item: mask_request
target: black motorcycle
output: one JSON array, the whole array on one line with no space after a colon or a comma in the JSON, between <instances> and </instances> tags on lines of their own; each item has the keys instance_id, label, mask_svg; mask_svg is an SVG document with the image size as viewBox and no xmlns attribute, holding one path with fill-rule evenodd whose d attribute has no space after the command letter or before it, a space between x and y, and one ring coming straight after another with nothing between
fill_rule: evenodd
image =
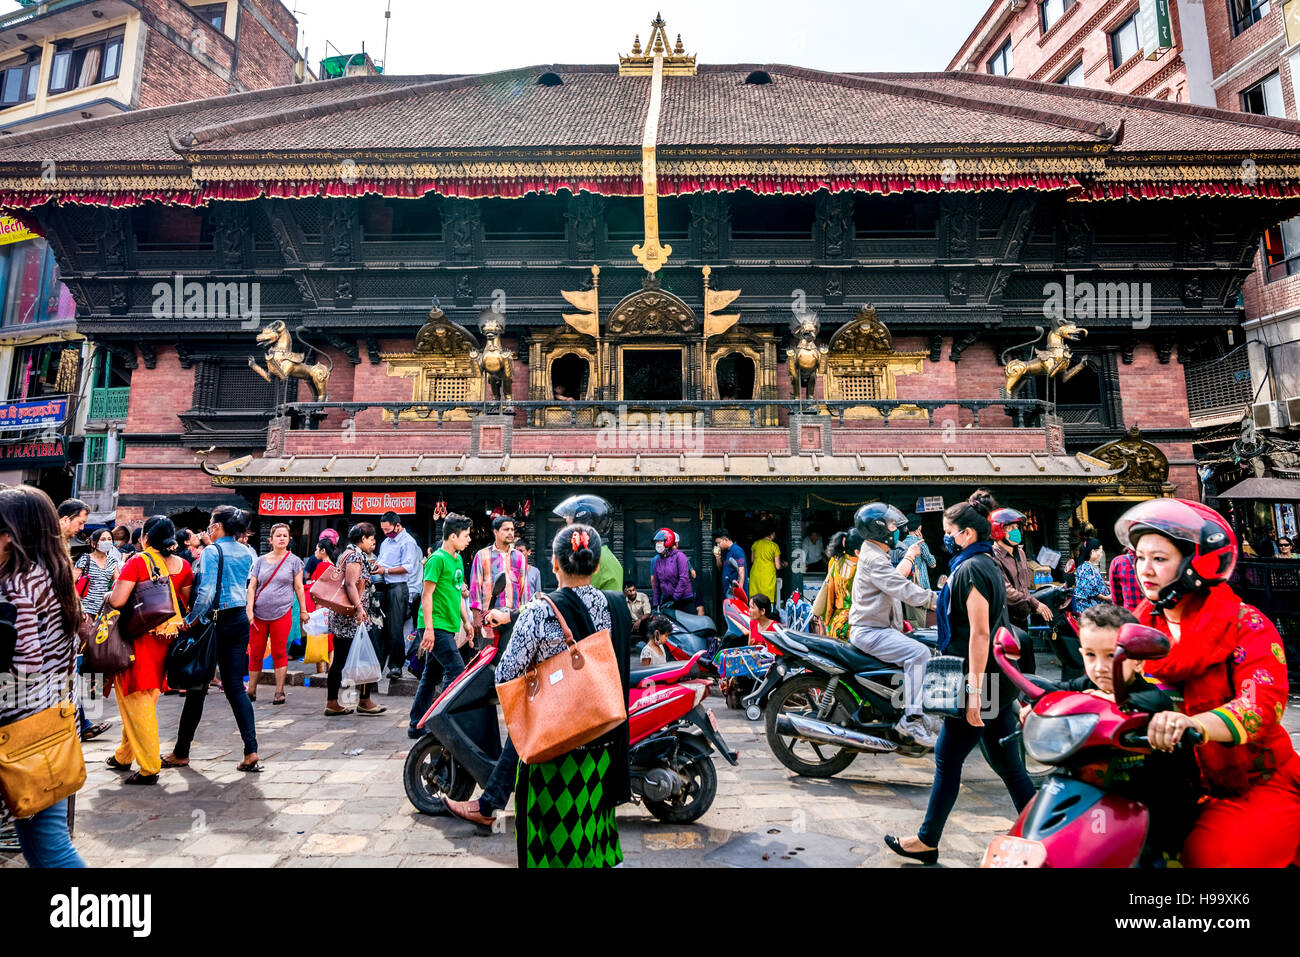
<instances>
[{"instance_id":1,"label":"black motorcycle","mask_svg":"<svg viewBox=\"0 0 1300 957\"><path fill-rule=\"evenodd\" d=\"M780 763L804 777L830 777L845 769L861 753L893 753L916 756L931 750L900 735L894 727L902 718L902 671L898 666L869 656L845 641L779 628L763 635L780 653L759 688L744 700L751 721L765 714L767 741ZM909 636L933 647L938 638L935 628L912 631Z\"/></svg>"}]
</instances>

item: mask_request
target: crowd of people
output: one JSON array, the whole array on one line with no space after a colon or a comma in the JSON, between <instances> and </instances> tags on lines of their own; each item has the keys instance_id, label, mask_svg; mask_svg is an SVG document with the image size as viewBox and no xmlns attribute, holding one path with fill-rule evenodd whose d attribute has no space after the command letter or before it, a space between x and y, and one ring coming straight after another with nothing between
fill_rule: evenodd
<instances>
[{"instance_id":1,"label":"crowd of people","mask_svg":"<svg viewBox=\"0 0 1300 957\"><path fill-rule=\"evenodd\" d=\"M39 489L19 486L0 490L0 602L14 611L0 615L0 677L27 682L28 694L0 702L0 726L79 701L78 632L125 612L138 590L149 589L157 611L147 629L131 636L132 663L111 678L122 738L107 764L133 785L155 785L163 769L187 766L210 687L219 687L231 708L243 743L238 771L261 772L255 713L261 659L269 653L276 683L271 705L283 704L290 632L317 610L311 594L333 569L342 574L326 618L332 645L325 716L382 715L372 682L358 688L355 708L341 702L342 666L356 640L371 640L389 677L401 674L411 655L424 659L407 729L413 739L433 700L504 623L514 623L497 663L497 683L510 682L566 647L566 636L608 635L622 664L623 695L633 629L646 637L642 663L662 663L674 623L658 612L700 610L696 573L672 529L660 530L648 596L627 580L607 545L609 506L596 496L574 496L547 557L559 588L547 596L511 516L494 516L491 541L465 561L474 523L453 512L441 520L442 545L424 554L394 512L350 527L345 541L326 529L306 563L293 553L288 525L272 525L263 556L247 545L250 515L230 505L215 508L205 531L177 529L165 515L151 516L134 535L96 528L73 559L89 510L75 499L56 507ZM1277 630L1260 612L1242 602L1227 583L1240 551L1230 524L1200 503L1158 498L1132 507L1115 526L1123 551L1106 569L1098 540L1083 538L1072 568L1085 676L1061 686L1113 695L1109 670L1121 626L1138 621L1167 634L1171 654L1123 671L1134 700L1151 713L1150 740L1157 752L1170 755L1190 727L1204 738L1194 757L1146 776L1149 806L1159 809L1162 839L1190 866L1281 866L1292 862L1300 845L1300 761L1281 722L1287 699L1285 656ZM885 837L893 852L928 863L937 862L945 823L957 803L964 759L979 745L1019 811L1036 793L1014 740L1023 704L991 655L992 637L1003 624L1025 633L1035 617L1049 623L1055 613L1033 597L1034 571L1024 550L1026 517L980 490L942 513L948 573L931 584L938 563L918 520L881 501L859 508L853 528L801 543L827 565L812 613L816 629L902 668L905 706L897 731L935 752L935 773L926 817L914 835ZM528 765L507 737L496 770L477 801L446 801L452 815L489 825L515 790L519 859L523 866L611 866L622 862L615 808L628 799L626 721L563 756ZM776 626L775 578L783 564L773 528L755 541L750 560L725 528L713 536L722 587L749 590L749 613L759 632ZM931 648L910 635L933 615L943 653L962 658L967 675L965 713L939 719L924 710L923 680ZM34 867L84 866L68 834L66 799L15 822L25 859ZM182 634L210 628L213 673L186 688L168 688L168 652ZM172 750L162 754L156 701L171 690L185 695ZM83 740L106 730L69 714ZM570 807L560 821L547 809Z\"/></svg>"}]
</instances>

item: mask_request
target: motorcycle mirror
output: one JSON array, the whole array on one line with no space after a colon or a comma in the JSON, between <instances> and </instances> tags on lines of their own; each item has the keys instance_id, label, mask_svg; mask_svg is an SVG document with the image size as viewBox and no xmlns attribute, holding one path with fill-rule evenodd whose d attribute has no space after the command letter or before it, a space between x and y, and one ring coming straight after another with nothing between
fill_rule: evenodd
<instances>
[{"instance_id":1,"label":"motorcycle mirror","mask_svg":"<svg viewBox=\"0 0 1300 957\"><path fill-rule=\"evenodd\" d=\"M500 572L494 580L492 594L494 598L502 593L505 589L507 585L507 577L505 572Z\"/></svg>"},{"instance_id":2,"label":"motorcycle mirror","mask_svg":"<svg viewBox=\"0 0 1300 957\"><path fill-rule=\"evenodd\" d=\"M1167 637L1157 629L1134 623L1129 623L1121 626L1118 633L1117 646L1123 650L1126 658L1134 660L1149 660L1163 657L1169 653L1170 643Z\"/></svg>"},{"instance_id":3,"label":"motorcycle mirror","mask_svg":"<svg viewBox=\"0 0 1300 957\"><path fill-rule=\"evenodd\" d=\"M1018 658L1021 654L1021 647L1018 639L1009 629L1001 628L997 634L997 642L1004 655L1013 658Z\"/></svg>"}]
</instances>

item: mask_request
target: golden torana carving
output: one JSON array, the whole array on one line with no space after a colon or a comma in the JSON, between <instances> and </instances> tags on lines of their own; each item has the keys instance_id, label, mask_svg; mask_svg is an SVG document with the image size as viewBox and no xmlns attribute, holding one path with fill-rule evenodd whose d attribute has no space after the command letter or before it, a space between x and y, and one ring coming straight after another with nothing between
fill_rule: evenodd
<instances>
[{"instance_id":1,"label":"golden torana carving","mask_svg":"<svg viewBox=\"0 0 1300 957\"><path fill-rule=\"evenodd\" d=\"M648 286L629 295L619 302L611 312L607 326L608 334L616 336L654 336L675 335L695 331L696 317L690 307L681 299L650 281Z\"/></svg>"},{"instance_id":2,"label":"golden torana carving","mask_svg":"<svg viewBox=\"0 0 1300 957\"><path fill-rule=\"evenodd\" d=\"M854 318L837 330L830 340L827 361L827 398L834 400L858 400L868 404L874 400L893 400L897 398L896 378L922 373L925 352L898 352L895 348L891 332L879 318L876 307L867 303L860 308ZM867 404L844 411L845 418L851 420L880 419L883 413ZM891 411L890 419L926 419L926 411L914 406L900 406Z\"/></svg>"},{"instance_id":3,"label":"golden torana carving","mask_svg":"<svg viewBox=\"0 0 1300 957\"><path fill-rule=\"evenodd\" d=\"M1167 483L1169 474L1169 463L1165 454L1156 446L1142 439L1140 429L1135 425L1129 429L1124 438L1104 445L1092 451L1091 456L1104 462L1112 468L1124 468L1118 477L1119 483L1123 485L1141 484L1160 485Z\"/></svg>"}]
</instances>

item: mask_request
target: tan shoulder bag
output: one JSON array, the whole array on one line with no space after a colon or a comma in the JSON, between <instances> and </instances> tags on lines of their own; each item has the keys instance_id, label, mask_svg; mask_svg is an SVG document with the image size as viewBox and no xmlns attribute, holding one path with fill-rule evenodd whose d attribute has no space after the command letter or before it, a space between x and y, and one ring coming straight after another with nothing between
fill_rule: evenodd
<instances>
[{"instance_id":1,"label":"tan shoulder bag","mask_svg":"<svg viewBox=\"0 0 1300 957\"><path fill-rule=\"evenodd\" d=\"M565 619L549 595L542 595L561 625L567 650L539 663L534 662L523 675L496 686L510 736L523 762L530 764L545 763L607 733L628 719L619 669L609 629L602 629L576 642Z\"/></svg>"}]
</instances>

